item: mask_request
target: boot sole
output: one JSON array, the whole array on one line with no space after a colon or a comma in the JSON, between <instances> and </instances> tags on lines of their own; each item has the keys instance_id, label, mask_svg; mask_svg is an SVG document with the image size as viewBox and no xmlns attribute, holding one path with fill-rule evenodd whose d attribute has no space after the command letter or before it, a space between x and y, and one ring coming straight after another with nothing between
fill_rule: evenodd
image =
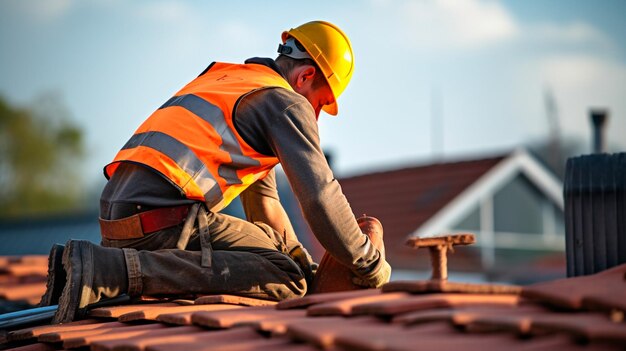
<instances>
[{"instance_id":1,"label":"boot sole","mask_svg":"<svg viewBox=\"0 0 626 351\"><path fill-rule=\"evenodd\" d=\"M46 291L42 297L38 306L41 307L49 306L58 304L62 292L66 281L66 274L63 268L62 260L63 258L64 246L59 244L54 244L50 251L48 262L48 273L46 287Z\"/></svg>"},{"instance_id":2,"label":"boot sole","mask_svg":"<svg viewBox=\"0 0 626 351\"><path fill-rule=\"evenodd\" d=\"M66 279L67 281L59 299L59 304L58 309L53 319L53 324L66 323L84 317L86 313L86 306L81 306L81 301L88 301L89 297L83 299L83 295L88 295L91 289L92 273L91 269L85 269L84 264L92 259L91 246L82 241L69 241L63 253L63 266L66 272ZM89 282L88 286L84 286L83 282Z\"/></svg>"}]
</instances>

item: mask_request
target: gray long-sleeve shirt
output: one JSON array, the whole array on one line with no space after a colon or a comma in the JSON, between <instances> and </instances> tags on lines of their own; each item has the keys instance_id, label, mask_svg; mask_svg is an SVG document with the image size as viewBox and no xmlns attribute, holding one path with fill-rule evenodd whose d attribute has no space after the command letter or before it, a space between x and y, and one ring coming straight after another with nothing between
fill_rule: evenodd
<instances>
[{"instance_id":1,"label":"gray long-sleeve shirt","mask_svg":"<svg viewBox=\"0 0 626 351\"><path fill-rule=\"evenodd\" d=\"M380 255L366 236L362 234L346 199L325 158L320 145L317 121L312 106L302 95L283 88L271 88L260 90L242 98L233 117L236 129L243 139L258 152L278 158L311 229L325 249L339 261L350 267L359 275L366 275L380 263ZM141 166L123 163L107 183L101 197L101 217L106 218L118 218L126 216L138 205L148 208L179 205L193 202L185 197L172 184L159 174ZM252 185L247 191L253 191L261 196L278 198L274 171L269 176ZM255 58L246 60L246 64L263 64L280 73L279 67L270 58Z\"/></svg>"}]
</instances>

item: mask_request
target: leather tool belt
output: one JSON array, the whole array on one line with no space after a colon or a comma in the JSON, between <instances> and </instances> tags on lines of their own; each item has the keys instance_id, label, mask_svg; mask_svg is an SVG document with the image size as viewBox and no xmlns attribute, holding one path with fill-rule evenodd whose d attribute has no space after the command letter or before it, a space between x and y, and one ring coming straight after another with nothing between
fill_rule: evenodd
<instances>
[{"instance_id":1,"label":"leather tool belt","mask_svg":"<svg viewBox=\"0 0 626 351\"><path fill-rule=\"evenodd\" d=\"M121 219L111 220L99 219L102 237L111 240L119 240L136 239L141 238L148 234L181 224L185 219L190 209L190 205L185 205L181 206L159 208L143 212Z\"/></svg>"}]
</instances>

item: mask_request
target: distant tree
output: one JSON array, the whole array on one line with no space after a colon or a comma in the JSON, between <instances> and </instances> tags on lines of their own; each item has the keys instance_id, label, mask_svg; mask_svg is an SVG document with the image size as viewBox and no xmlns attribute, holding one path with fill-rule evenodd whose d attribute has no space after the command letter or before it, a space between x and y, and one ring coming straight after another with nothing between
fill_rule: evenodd
<instances>
[{"instance_id":1,"label":"distant tree","mask_svg":"<svg viewBox=\"0 0 626 351\"><path fill-rule=\"evenodd\" d=\"M68 211L76 206L82 192L82 182L76 170L80 168L84 152L83 131L70 120L68 111L60 101L58 95L48 94L40 97L29 107L20 107L12 105L4 98L0 96L0 218L30 216Z\"/></svg>"}]
</instances>

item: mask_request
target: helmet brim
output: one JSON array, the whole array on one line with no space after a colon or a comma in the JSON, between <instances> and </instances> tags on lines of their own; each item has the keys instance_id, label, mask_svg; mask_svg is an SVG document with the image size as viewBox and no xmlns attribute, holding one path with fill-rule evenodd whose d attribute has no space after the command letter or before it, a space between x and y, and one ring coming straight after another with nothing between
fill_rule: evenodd
<instances>
[{"instance_id":1,"label":"helmet brim","mask_svg":"<svg viewBox=\"0 0 626 351\"><path fill-rule=\"evenodd\" d=\"M338 106L336 102L331 103L333 104L324 105L322 108L322 110L328 114L333 116L337 116L338 112Z\"/></svg>"}]
</instances>

